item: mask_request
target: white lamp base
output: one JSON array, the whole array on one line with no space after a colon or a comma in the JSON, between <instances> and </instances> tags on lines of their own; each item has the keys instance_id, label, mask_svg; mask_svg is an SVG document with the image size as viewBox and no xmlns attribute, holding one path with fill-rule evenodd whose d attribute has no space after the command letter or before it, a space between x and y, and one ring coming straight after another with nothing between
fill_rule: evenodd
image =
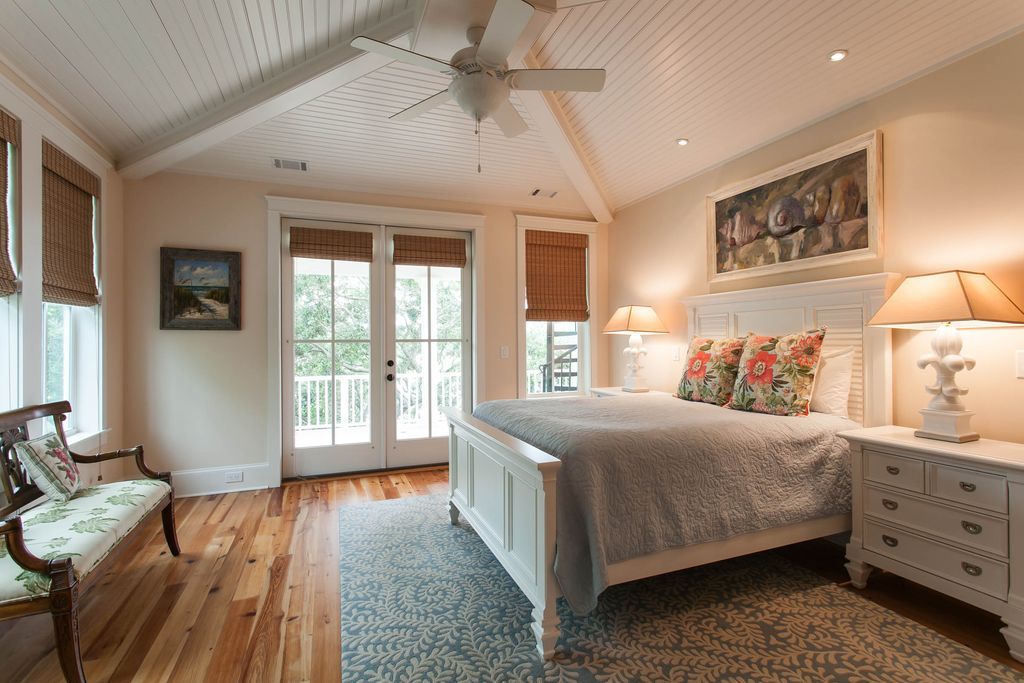
<instances>
[{"instance_id":1,"label":"white lamp base","mask_svg":"<svg viewBox=\"0 0 1024 683\"><path fill-rule=\"evenodd\" d=\"M622 387L622 391L632 393L643 393L651 391L647 385L646 387L646 378L640 375L631 376L627 375L624 379Z\"/></svg>"},{"instance_id":2,"label":"white lamp base","mask_svg":"<svg viewBox=\"0 0 1024 683\"><path fill-rule=\"evenodd\" d=\"M642 373L642 366L641 359L648 353L642 344L641 334L632 333L629 339L629 344L623 351L623 355L626 360L627 371L623 380L622 391L632 393L642 393L650 391L646 385L646 379Z\"/></svg>"},{"instance_id":3,"label":"white lamp base","mask_svg":"<svg viewBox=\"0 0 1024 683\"><path fill-rule=\"evenodd\" d=\"M926 408L919 410L923 418L922 428L914 432L914 436L957 443L963 443L978 440L981 436L970 429L970 421L975 411L963 410L958 411L938 410Z\"/></svg>"}]
</instances>

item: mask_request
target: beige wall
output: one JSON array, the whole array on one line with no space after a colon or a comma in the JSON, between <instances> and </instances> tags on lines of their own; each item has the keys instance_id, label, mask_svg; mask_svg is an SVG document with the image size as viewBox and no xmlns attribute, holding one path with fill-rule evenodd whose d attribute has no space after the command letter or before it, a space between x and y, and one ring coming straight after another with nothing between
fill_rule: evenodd
<instances>
[{"instance_id":1,"label":"beige wall","mask_svg":"<svg viewBox=\"0 0 1024 683\"><path fill-rule=\"evenodd\" d=\"M878 261L714 286L715 291L813 280L885 270L909 274L956 268L984 271L1019 303L1024 303L1024 154L1024 90L1020 81L1024 63L1024 36L1014 37L827 119L619 212L609 231L609 308L629 303L653 304L673 333L667 337L649 339L649 376L655 388L673 388L683 365L671 360L672 350L688 340L681 297L707 292L705 196L713 191L876 128L884 135L884 257ZM1024 328L965 331L966 353L975 355L979 365L960 381L971 389L967 404L978 412L973 425L987 437L1024 442L1024 381L1013 378L1013 351L1024 348ZM923 386L931 375L917 369L913 362L928 346L928 333L897 331L894 335L895 422L917 427L917 410L928 401ZM619 340L610 348L612 378L622 374Z\"/></svg>"},{"instance_id":2,"label":"beige wall","mask_svg":"<svg viewBox=\"0 0 1024 683\"><path fill-rule=\"evenodd\" d=\"M164 172L145 180L125 182L125 222L127 230L125 250L125 352L126 432L131 440L143 442L158 466L175 470L237 465L262 461L266 458L267 382L267 213L265 195L271 195L485 214L484 331L480 353L483 359L486 400L516 396L515 217L512 208L368 195ZM242 330L238 332L159 330L159 250L161 246L237 250L242 252ZM510 359L500 359L499 347L506 344L513 350ZM599 233L599 245L607 242L607 229ZM594 316L603 319L603 309Z\"/></svg>"}]
</instances>

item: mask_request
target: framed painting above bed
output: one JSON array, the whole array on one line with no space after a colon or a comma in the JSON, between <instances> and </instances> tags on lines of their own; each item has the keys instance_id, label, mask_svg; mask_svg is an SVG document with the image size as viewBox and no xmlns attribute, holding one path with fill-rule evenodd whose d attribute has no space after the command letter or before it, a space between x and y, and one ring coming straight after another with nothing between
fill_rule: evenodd
<instances>
[{"instance_id":1,"label":"framed painting above bed","mask_svg":"<svg viewBox=\"0 0 1024 683\"><path fill-rule=\"evenodd\" d=\"M882 248L882 182L881 131L872 131L771 171L719 190L707 197L708 274L711 282L745 278L881 257Z\"/></svg>"}]
</instances>

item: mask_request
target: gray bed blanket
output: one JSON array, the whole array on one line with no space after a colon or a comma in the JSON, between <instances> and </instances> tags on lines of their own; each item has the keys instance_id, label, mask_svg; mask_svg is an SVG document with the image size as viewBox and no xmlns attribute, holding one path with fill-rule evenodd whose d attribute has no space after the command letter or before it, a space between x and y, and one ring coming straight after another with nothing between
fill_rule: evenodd
<instances>
[{"instance_id":1,"label":"gray bed blanket","mask_svg":"<svg viewBox=\"0 0 1024 683\"><path fill-rule=\"evenodd\" d=\"M565 597L576 614L588 614L596 605L599 594L607 587L607 565L666 549L724 539L736 535L800 522L850 511L851 500L848 446L836 433L859 426L848 419L815 413L805 417L783 417L743 412L666 396L635 396L627 397L492 401L477 406L474 415L492 426L559 458L555 573Z\"/></svg>"}]
</instances>

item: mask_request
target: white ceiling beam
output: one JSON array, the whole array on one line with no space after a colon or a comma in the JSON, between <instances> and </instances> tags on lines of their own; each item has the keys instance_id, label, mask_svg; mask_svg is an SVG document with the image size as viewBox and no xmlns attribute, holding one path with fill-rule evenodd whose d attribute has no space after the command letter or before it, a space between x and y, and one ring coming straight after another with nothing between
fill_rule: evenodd
<instances>
[{"instance_id":1,"label":"white ceiling beam","mask_svg":"<svg viewBox=\"0 0 1024 683\"><path fill-rule=\"evenodd\" d=\"M613 216L596 176L585 156L568 121L555 97L548 92L523 90L516 93L540 133L569 179L596 220L601 223L610 223ZM526 54L517 68L538 68L538 63L532 55Z\"/></svg>"},{"instance_id":2,"label":"white ceiling beam","mask_svg":"<svg viewBox=\"0 0 1024 683\"><path fill-rule=\"evenodd\" d=\"M312 59L284 72L221 106L131 151L118 160L117 168L124 178L140 179L168 168L209 148L385 66L392 60L354 48L346 43L332 48ZM418 22L418 9L410 9L383 22L364 34L381 41L392 42L409 34Z\"/></svg>"}]
</instances>

